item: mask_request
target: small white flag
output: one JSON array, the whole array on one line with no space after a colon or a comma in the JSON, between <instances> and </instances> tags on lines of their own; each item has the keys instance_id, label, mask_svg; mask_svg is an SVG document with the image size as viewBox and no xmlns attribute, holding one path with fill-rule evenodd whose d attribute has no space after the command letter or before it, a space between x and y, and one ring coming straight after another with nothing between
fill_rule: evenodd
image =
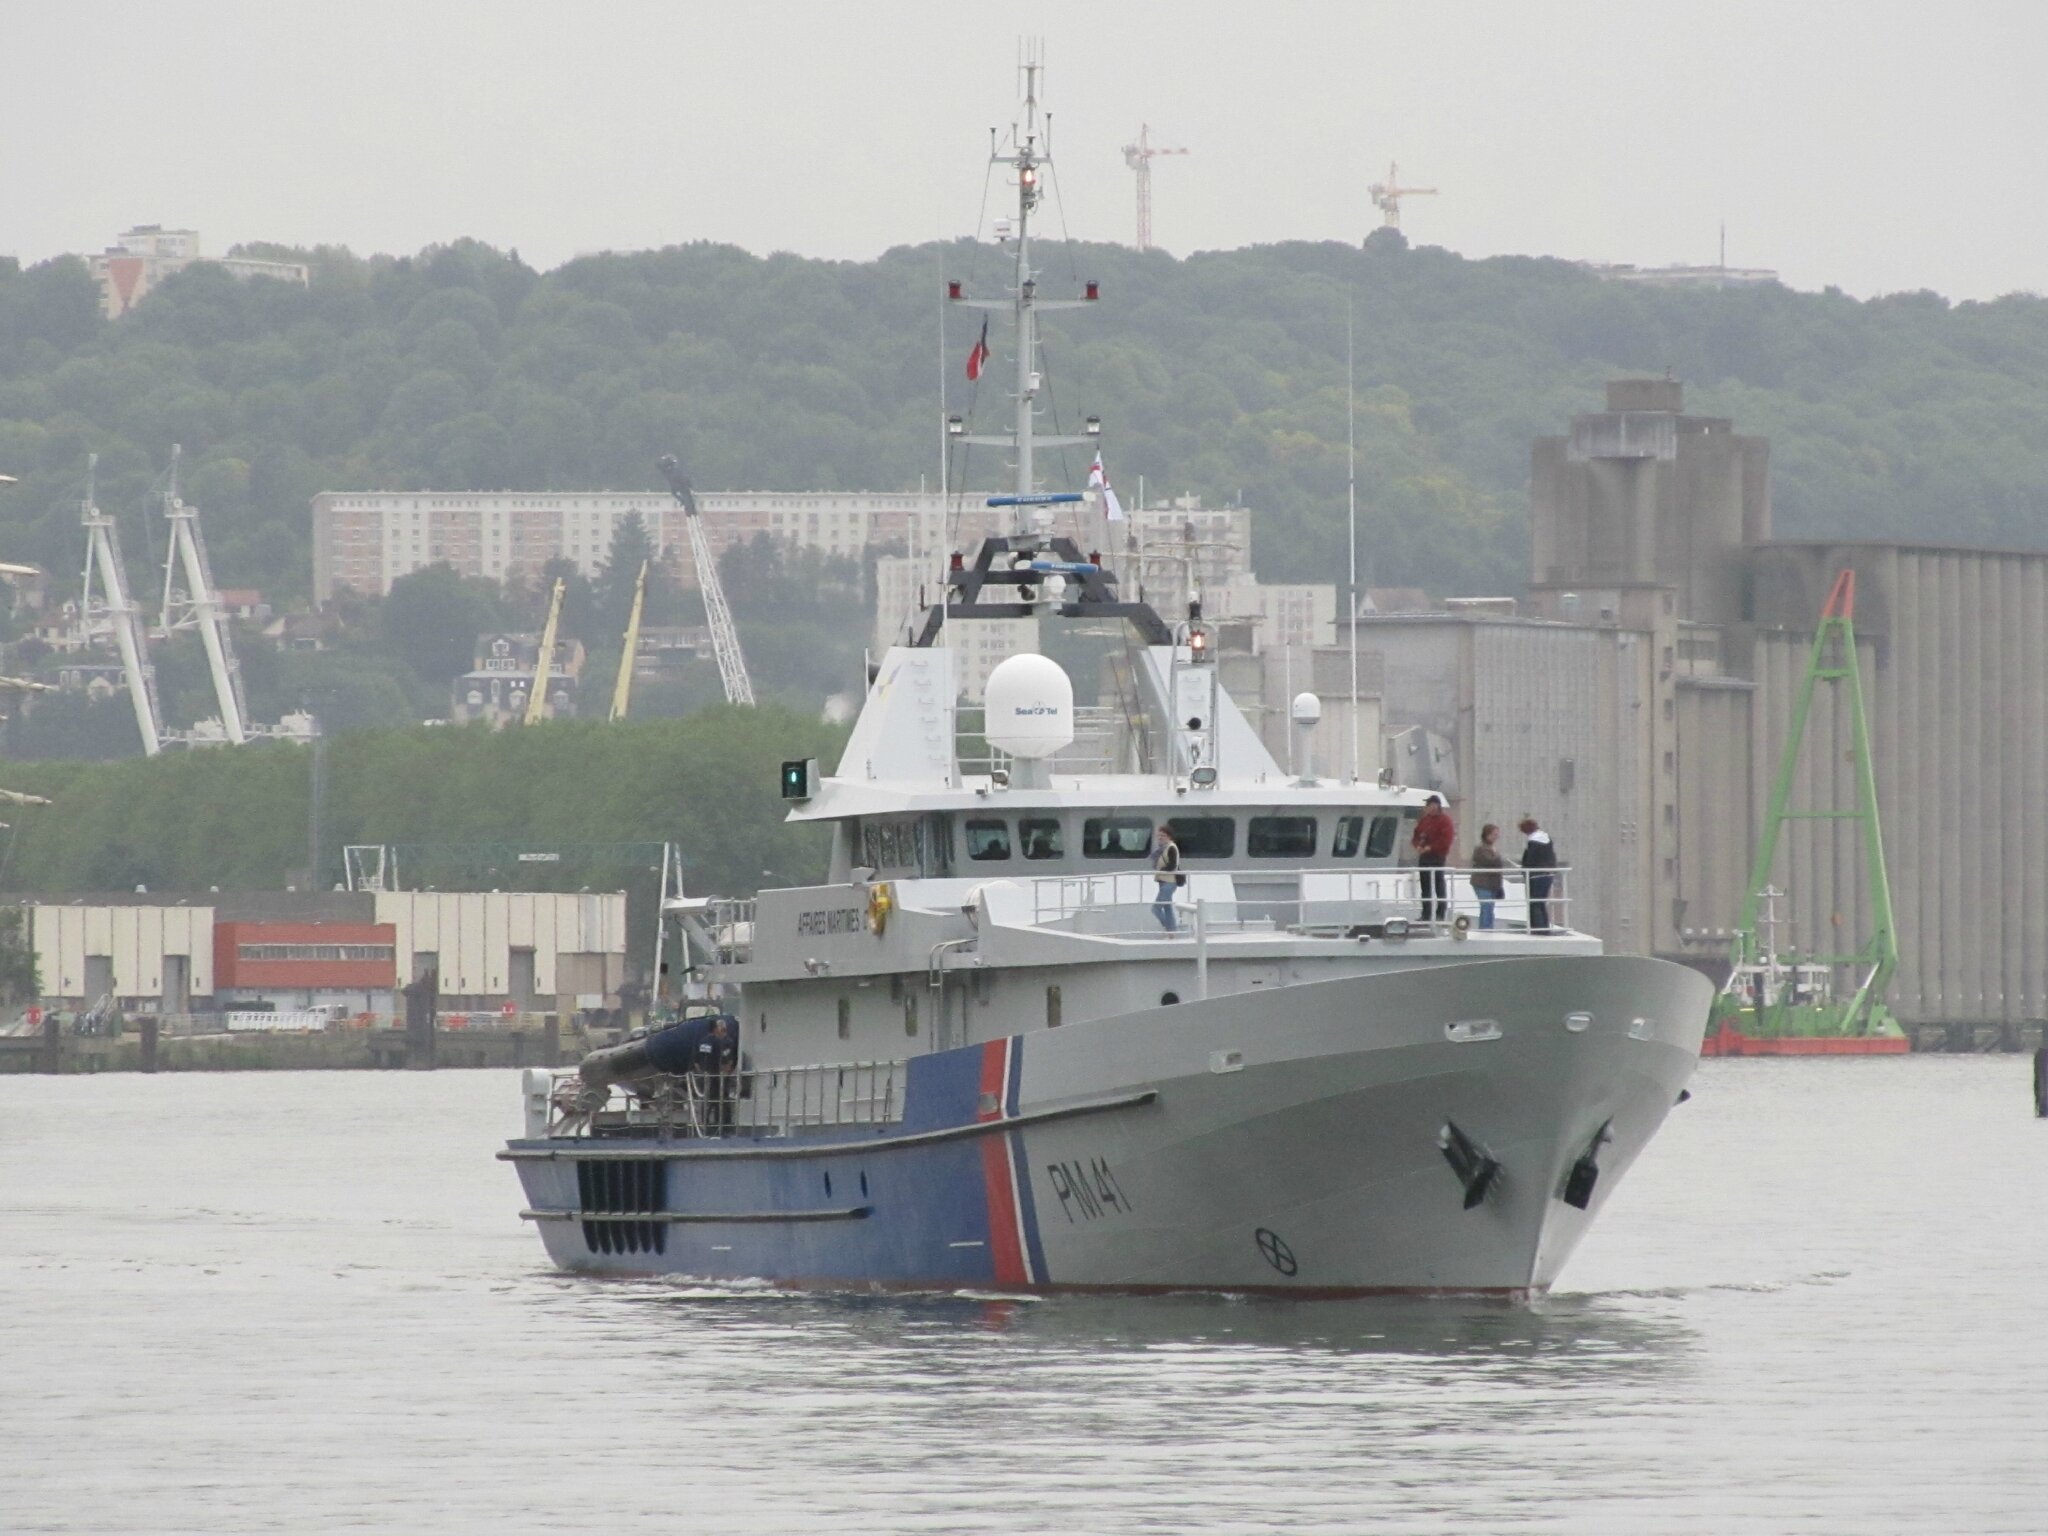
<instances>
[{"instance_id":1,"label":"small white flag","mask_svg":"<svg viewBox=\"0 0 2048 1536\"><path fill-rule=\"evenodd\" d=\"M1110 484L1099 451L1089 471L1088 485L1091 490L1099 492L1101 502L1107 519L1111 521L1124 521L1124 514L1116 494Z\"/></svg>"}]
</instances>

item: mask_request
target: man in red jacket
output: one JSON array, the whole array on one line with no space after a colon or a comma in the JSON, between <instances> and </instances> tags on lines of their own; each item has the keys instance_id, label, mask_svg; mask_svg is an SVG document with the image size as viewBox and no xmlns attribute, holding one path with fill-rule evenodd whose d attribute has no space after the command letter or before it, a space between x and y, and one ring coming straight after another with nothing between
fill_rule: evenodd
<instances>
[{"instance_id":1,"label":"man in red jacket","mask_svg":"<svg viewBox=\"0 0 2048 1536\"><path fill-rule=\"evenodd\" d=\"M1413 832L1411 842L1421 874L1422 920L1428 923L1449 921L1448 878L1445 868L1448 856L1455 842L1455 827L1439 796L1432 794L1427 798L1426 807Z\"/></svg>"}]
</instances>

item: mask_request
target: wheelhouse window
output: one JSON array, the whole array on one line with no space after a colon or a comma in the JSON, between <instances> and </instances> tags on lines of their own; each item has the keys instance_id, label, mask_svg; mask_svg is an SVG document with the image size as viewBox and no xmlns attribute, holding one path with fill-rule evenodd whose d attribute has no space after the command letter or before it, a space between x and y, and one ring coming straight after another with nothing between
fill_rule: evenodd
<instances>
[{"instance_id":1,"label":"wheelhouse window","mask_svg":"<svg viewBox=\"0 0 2048 1536\"><path fill-rule=\"evenodd\" d=\"M968 858L973 861L1002 861L1011 858L1011 846L1008 822L998 819L967 819L965 826Z\"/></svg>"},{"instance_id":2,"label":"wheelhouse window","mask_svg":"<svg viewBox=\"0 0 2048 1536\"><path fill-rule=\"evenodd\" d=\"M1346 815L1338 819L1331 852L1334 858L1355 858L1364 835L1365 817L1358 815Z\"/></svg>"},{"instance_id":3,"label":"wheelhouse window","mask_svg":"<svg viewBox=\"0 0 2048 1536\"><path fill-rule=\"evenodd\" d=\"M1166 824L1175 837L1182 857L1202 859L1226 859L1234 856L1236 847L1235 818L1219 816L1170 818Z\"/></svg>"},{"instance_id":4,"label":"wheelhouse window","mask_svg":"<svg viewBox=\"0 0 2048 1536\"><path fill-rule=\"evenodd\" d=\"M862 855L861 862L879 871L908 875L941 876L948 872L952 862L952 819L941 813L923 816L866 818L860 825L859 847Z\"/></svg>"},{"instance_id":5,"label":"wheelhouse window","mask_svg":"<svg viewBox=\"0 0 2048 1536\"><path fill-rule=\"evenodd\" d=\"M1063 856L1062 824L1056 818L1038 818L1024 817L1018 821L1018 842L1024 858L1028 860L1044 860L1057 859Z\"/></svg>"},{"instance_id":6,"label":"wheelhouse window","mask_svg":"<svg viewBox=\"0 0 2048 1536\"><path fill-rule=\"evenodd\" d=\"M1391 856L1395 849L1401 819L1394 815L1380 815L1373 818L1365 849L1366 857L1372 859L1383 859Z\"/></svg>"},{"instance_id":7,"label":"wheelhouse window","mask_svg":"<svg viewBox=\"0 0 2048 1536\"><path fill-rule=\"evenodd\" d=\"M1313 856L1316 846L1316 819L1312 816L1256 816L1249 819L1247 835L1247 855L1256 858L1287 858Z\"/></svg>"},{"instance_id":8,"label":"wheelhouse window","mask_svg":"<svg viewBox=\"0 0 2048 1536\"><path fill-rule=\"evenodd\" d=\"M1127 859L1144 859L1149 855L1152 839L1152 823L1149 817L1089 817L1084 823L1083 853L1090 858Z\"/></svg>"}]
</instances>

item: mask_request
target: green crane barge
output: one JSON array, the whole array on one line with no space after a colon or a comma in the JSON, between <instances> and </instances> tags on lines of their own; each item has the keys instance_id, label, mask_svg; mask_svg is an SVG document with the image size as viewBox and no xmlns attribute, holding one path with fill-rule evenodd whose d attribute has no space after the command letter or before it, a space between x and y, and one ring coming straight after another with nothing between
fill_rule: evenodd
<instances>
[{"instance_id":1,"label":"green crane barge","mask_svg":"<svg viewBox=\"0 0 2048 1536\"><path fill-rule=\"evenodd\" d=\"M1731 973L1718 997L1702 1055L1796 1055L1885 1054L1907 1051L1911 1045L1884 1003L1898 950L1853 623L1854 572L1841 570L1825 605L1795 705L1733 947ZM1778 903L1789 895L1771 880L1786 823L1801 820L1829 823L1854 822L1860 825L1871 931L1866 942L1852 952L1803 952L1790 941L1789 905L1782 919ZM1816 687L1822 683L1847 691L1856 808L1794 809L1790 803ZM1853 989L1837 984L1845 975Z\"/></svg>"}]
</instances>

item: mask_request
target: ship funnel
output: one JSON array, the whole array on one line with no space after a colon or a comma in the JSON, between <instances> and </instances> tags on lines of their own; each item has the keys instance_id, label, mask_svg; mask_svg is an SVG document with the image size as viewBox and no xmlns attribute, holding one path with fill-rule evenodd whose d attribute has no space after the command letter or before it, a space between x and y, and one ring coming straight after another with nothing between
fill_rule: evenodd
<instances>
[{"instance_id":1,"label":"ship funnel","mask_svg":"<svg viewBox=\"0 0 2048 1536\"><path fill-rule=\"evenodd\" d=\"M1045 760L1074 742L1075 730L1072 682L1058 663L1038 653L1013 655L998 665L990 674L984 692L984 737L990 746L1019 760L1017 782L1045 781Z\"/></svg>"}]
</instances>

